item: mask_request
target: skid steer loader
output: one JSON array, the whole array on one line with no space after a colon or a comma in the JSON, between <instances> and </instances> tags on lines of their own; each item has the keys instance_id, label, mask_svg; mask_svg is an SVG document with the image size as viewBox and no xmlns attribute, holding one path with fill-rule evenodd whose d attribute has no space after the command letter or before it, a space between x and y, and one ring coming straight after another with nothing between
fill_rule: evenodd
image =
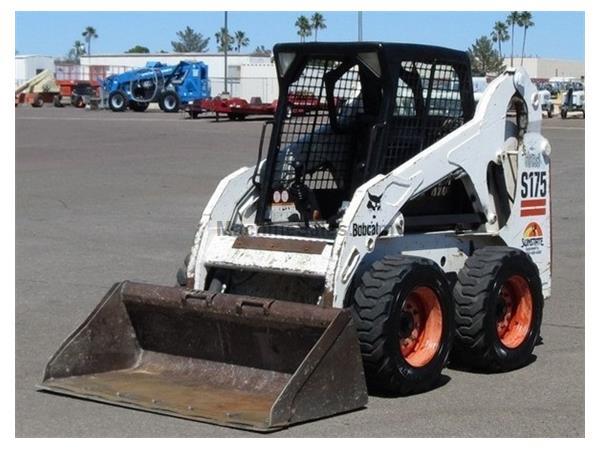
<instances>
[{"instance_id":1,"label":"skid steer loader","mask_svg":"<svg viewBox=\"0 0 600 450\"><path fill-rule=\"evenodd\" d=\"M45 390L223 425L265 431L365 407L369 390L404 395L434 389L448 360L484 371L506 371L528 364L539 335L544 297L550 296L550 144L541 134L541 104L538 92L522 69L509 69L490 83L475 107L469 59L465 53L429 45L362 43L277 44L273 50L281 90L275 120L264 125L256 167L240 168L220 182L204 210L184 269L178 276L181 286L169 287L128 282L116 284L82 325L65 341L47 365L41 387ZM290 117L286 113L286 101L293 95L314 95L321 107ZM263 158L263 141L271 125L270 142Z\"/></svg>"}]
</instances>

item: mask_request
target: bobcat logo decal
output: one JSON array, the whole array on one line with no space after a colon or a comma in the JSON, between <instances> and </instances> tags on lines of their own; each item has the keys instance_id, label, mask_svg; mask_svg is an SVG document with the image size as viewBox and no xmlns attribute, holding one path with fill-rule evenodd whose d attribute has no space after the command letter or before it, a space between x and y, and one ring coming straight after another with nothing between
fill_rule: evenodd
<instances>
[{"instance_id":1,"label":"bobcat logo decal","mask_svg":"<svg viewBox=\"0 0 600 450\"><path fill-rule=\"evenodd\" d=\"M383 194L378 196L376 196L368 192L367 191L369 199L369 200L367 204L367 208L373 210L373 211L377 211L381 209L381 198Z\"/></svg>"}]
</instances>

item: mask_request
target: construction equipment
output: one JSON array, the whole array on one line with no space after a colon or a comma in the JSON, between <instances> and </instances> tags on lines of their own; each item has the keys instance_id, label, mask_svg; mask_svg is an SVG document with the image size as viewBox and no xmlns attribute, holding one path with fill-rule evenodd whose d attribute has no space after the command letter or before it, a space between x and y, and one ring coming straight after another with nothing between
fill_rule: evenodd
<instances>
[{"instance_id":1,"label":"construction equipment","mask_svg":"<svg viewBox=\"0 0 600 450\"><path fill-rule=\"evenodd\" d=\"M125 282L114 286L97 308L65 342L48 363L42 389L208 422L266 431L363 407L368 402L364 379L373 391L404 395L436 388L449 357L456 363L486 371L512 370L528 363L539 336L544 298L550 296L550 143L542 136L540 96L523 69L510 69L491 82L475 108L469 58L464 52L430 46L363 42L340 43L277 44L273 50L281 89L274 121L264 123L256 166L238 169L220 182L203 212L185 268L178 273L179 288ZM317 108L288 118L289 95L298 91L315 96ZM264 160L263 143L269 126L273 126Z\"/></svg>"},{"instance_id":2,"label":"construction equipment","mask_svg":"<svg viewBox=\"0 0 600 450\"><path fill-rule=\"evenodd\" d=\"M550 91L546 89L542 89L538 88L541 103L541 107L542 111L547 113L547 118L552 118L554 114L554 103L552 99L552 95Z\"/></svg>"},{"instance_id":3,"label":"construction equipment","mask_svg":"<svg viewBox=\"0 0 600 450\"><path fill-rule=\"evenodd\" d=\"M563 96L561 107L561 118L566 119L569 112L578 112L582 114L582 118L585 118L585 91L582 83L573 83L567 87L567 89Z\"/></svg>"},{"instance_id":4,"label":"construction equipment","mask_svg":"<svg viewBox=\"0 0 600 450\"><path fill-rule=\"evenodd\" d=\"M203 62L189 61L181 61L176 65L167 65L157 62L148 62L144 68L129 71L116 75L108 76L103 82L103 91L107 97L108 106L112 111L121 112L129 108L138 112L146 111L150 103L157 102L163 112L178 112L181 105L210 97L210 89L208 77L208 68Z\"/></svg>"},{"instance_id":5,"label":"construction equipment","mask_svg":"<svg viewBox=\"0 0 600 450\"><path fill-rule=\"evenodd\" d=\"M34 107L41 107L45 103L53 101L54 97L60 90L52 72L46 69L41 72L26 82L18 86L15 90L15 107L19 104L26 103Z\"/></svg>"},{"instance_id":6,"label":"construction equipment","mask_svg":"<svg viewBox=\"0 0 600 450\"><path fill-rule=\"evenodd\" d=\"M65 106L65 99L69 99L67 103L77 108L83 108L89 105L96 104L100 101L99 94L99 89L100 85L98 81L63 80L59 80L56 82L59 87L60 92L53 97L53 105L56 107L61 107Z\"/></svg>"}]
</instances>

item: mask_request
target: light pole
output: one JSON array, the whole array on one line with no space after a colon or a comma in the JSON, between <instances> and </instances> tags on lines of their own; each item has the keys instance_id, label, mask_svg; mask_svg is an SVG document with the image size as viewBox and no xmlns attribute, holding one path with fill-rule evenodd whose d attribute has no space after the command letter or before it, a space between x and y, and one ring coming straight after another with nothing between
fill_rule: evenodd
<instances>
[{"instance_id":1,"label":"light pole","mask_svg":"<svg viewBox=\"0 0 600 450\"><path fill-rule=\"evenodd\" d=\"M363 36L362 17L362 11L358 11L358 41L362 41L363 40Z\"/></svg>"},{"instance_id":2,"label":"light pole","mask_svg":"<svg viewBox=\"0 0 600 450\"><path fill-rule=\"evenodd\" d=\"M228 13L226 10L224 13L224 35L222 39L224 48L224 93L228 93L228 48L229 44L228 25Z\"/></svg>"}]
</instances>

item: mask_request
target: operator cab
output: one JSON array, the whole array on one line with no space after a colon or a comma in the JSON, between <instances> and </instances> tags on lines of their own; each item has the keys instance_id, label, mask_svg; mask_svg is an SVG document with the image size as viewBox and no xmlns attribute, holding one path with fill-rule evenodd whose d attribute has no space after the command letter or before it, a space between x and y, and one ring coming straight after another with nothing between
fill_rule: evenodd
<instances>
[{"instance_id":1,"label":"operator cab","mask_svg":"<svg viewBox=\"0 0 600 450\"><path fill-rule=\"evenodd\" d=\"M475 110L469 59L464 52L422 45L374 43L310 43L306 44L277 44L274 49L280 88L277 111L266 161L259 178L260 196L256 218L260 231L269 233L275 230L305 235L308 231L325 236L334 234L356 188L377 174L387 174L472 118ZM438 207L440 216L451 210L468 211L470 205L463 186L453 178L444 181L444 189L435 192L444 194L433 209L434 198L427 199L427 212ZM422 209L418 200L405 206L412 215L419 215Z\"/></svg>"}]
</instances>

